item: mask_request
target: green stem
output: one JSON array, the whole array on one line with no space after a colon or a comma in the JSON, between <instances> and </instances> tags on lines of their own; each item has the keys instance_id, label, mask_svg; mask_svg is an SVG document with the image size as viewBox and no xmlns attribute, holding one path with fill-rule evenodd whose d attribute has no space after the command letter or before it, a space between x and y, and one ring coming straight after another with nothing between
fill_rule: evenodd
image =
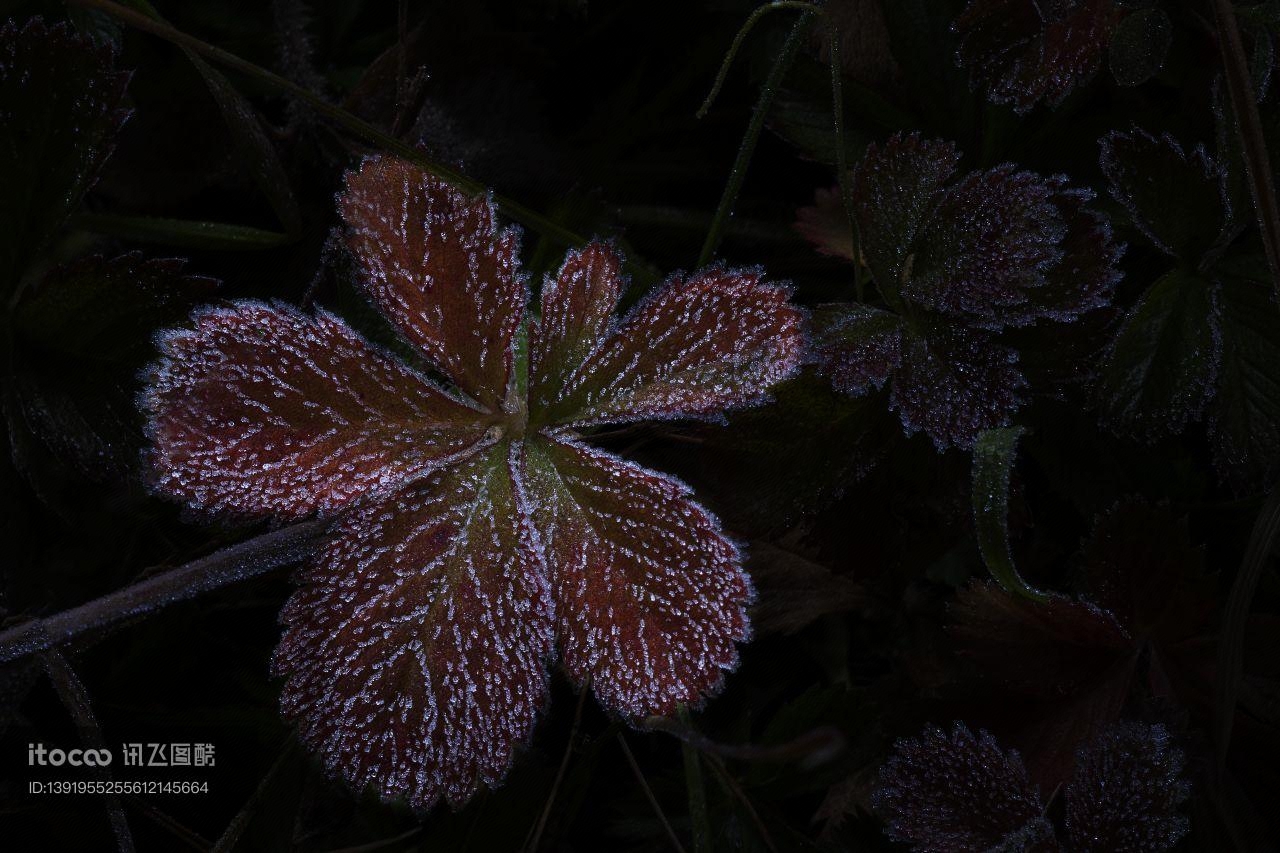
<instances>
[{"instance_id":1,"label":"green stem","mask_svg":"<svg viewBox=\"0 0 1280 853\"><path fill-rule=\"evenodd\" d=\"M811 3L794 0L776 0L776 2L767 3L755 9L738 30L728 51L723 59L711 89L696 113L696 117L700 119L704 117L720 93L729 71L743 43L758 21L770 12L789 9L796 9L811 13L819 12L819 8Z\"/></svg>"},{"instance_id":2,"label":"green stem","mask_svg":"<svg viewBox=\"0 0 1280 853\"><path fill-rule=\"evenodd\" d=\"M829 56L831 79L833 119L836 143L837 177L851 238L853 254L855 293L859 303L864 299L864 282L859 229L855 215L848 163L848 155L845 137L843 114L843 72L840 60L839 33L833 21L827 17L828 36L830 41Z\"/></svg>"},{"instance_id":3,"label":"green stem","mask_svg":"<svg viewBox=\"0 0 1280 853\"><path fill-rule=\"evenodd\" d=\"M745 179L746 171L754 152L765 121L781 84L794 59L803 34L816 14L807 10L794 24L763 85L739 149L728 180L700 254L697 266L702 267L708 263L717 250Z\"/></svg>"},{"instance_id":4,"label":"green stem","mask_svg":"<svg viewBox=\"0 0 1280 853\"><path fill-rule=\"evenodd\" d=\"M711 834L704 781L699 751L696 746L687 741L682 741L681 747L685 774L691 824L693 831L693 845L695 853L708 853L711 849ZM692 729L688 709L682 704L678 711L678 720L685 729Z\"/></svg>"}]
</instances>

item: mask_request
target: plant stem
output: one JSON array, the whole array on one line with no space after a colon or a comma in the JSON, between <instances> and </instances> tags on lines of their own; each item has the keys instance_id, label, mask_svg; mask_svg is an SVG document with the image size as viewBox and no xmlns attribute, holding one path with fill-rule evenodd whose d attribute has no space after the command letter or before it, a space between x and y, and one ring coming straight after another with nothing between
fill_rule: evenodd
<instances>
[{"instance_id":1,"label":"plant stem","mask_svg":"<svg viewBox=\"0 0 1280 853\"><path fill-rule=\"evenodd\" d=\"M308 556L318 544L329 527L329 520L315 520L294 525L253 538L49 617L34 619L0 632L0 664L53 648L94 630L158 610L167 606L237 582L258 576Z\"/></svg>"},{"instance_id":2,"label":"plant stem","mask_svg":"<svg viewBox=\"0 0 1280 853\"><path fill-rule=\"evenodd\" d=\"M747 168L753 155L765 121L781 84L794 59L803 34L816 14L812 11L805 11L792 27L762 87L746 131L743 137L728 180L700 254L697 267L705 266L711 259L719 247L727 222L731 215L744 181Z\"/></svg>"},{"instance_id":3,"label":"plant stem","mask_svg":"<svg viewBox=\"0 0 1280 853\"><path fill-rule=\"evenodd\" d=\"M827 21L828 37L830 41L829 60L831 80L833 127L835 133L837 177L849 230L853 257L855 293L859 303L864 299L864 285L860 236L854 209L848 162L848 155L845 137L843 114L843 70L840 58L839 33L833 21L828 16Z\"/></svg>"},{"instance_id":4,"label":"plant stem","mask_svg":"<svg viewBox=\"0 0 1280 853\"><path fill-rule=\"evenodd\" d=\"M681 747L686 779L686 784L695 853L708 853L711 849L711 835L704 782L699 751L694 745L687 741L682 741ZM679 722L685 729L693 730L687 708L681 704L678 713Z\"/></svg>"},{"instance_id":5,"label":"plant stem","mask_svg":"<svg viewBox=\"0 0 1280 853\"><path fill-rule=\"evenodd\" d=\"M1280 295L1280 205L1277 200L1265 137L1255 96L1252 88L1247 60L1234 8L1230 0L1212 0L1220 49L1223 58L1224 74L1240 139L1242 152L1265 252L1273 278L1273 285Z\"/></svg>"},{"instance_id":6,"label":"plant stem","mask_svg":"<svg viewBox=\"0 0 1280 853\"><path fill-rule=\"evenodd\" d=\"M477 194L484 192L486 187L454 169L427 157L423 152L357 117L298 84L213 45L109 0L66 0L70 5L98 10L135 28L152 34L181 47L189 49L215 62L251 77L274 89L294 96L337 124L371 144L402 157L439 178L468 193ZM494 198L500 210L509 217L538 232L565 245L577 246L586 243L586 239L515 201L495 194Z\"/></svg>"},{"instance_id":7,"label":"plant stem","mask_svg":"<svg viewBox=\"0 0 1280 853\"><path fill-rule=\"evenodd\" d=\"M580 726L586 698L590 687L589 678L581 687L569 736L564 753L551 789L539 818L531 834L521 849L528 853L536 853L550 816L553 806L569 765Z\"/></svg>"},{"instance_id":8,"label":"plant stem","mask_svg":"<svg viewBox=\"0 0 1280 853\"><path fill-rule=\"evenodd\" d=\"M1219 779L1224 772L1231 739L1239 688L1242 679L1244 636L1249 614L1256 589L1280 533L1280 485L1271 492L1256 520L1239 570L1233 582L1225 610L1218 649L1214 715L1215 767Z\"/></svg>"},{"instance_id":9,"label":"plant stem","mask_svg":"<svg viewBox=\"0 0 1280 853\"><path fill-rule=\"evenodd\" d=\"M704 117L718 96L741 46L758 21L770 12L787 9L794 9L812 13L820 11L814 4L797 0L775 0L775 2L767 3L756 8L740 27L723 59L711 89L696 113L696 117L700 119Z\"/></svg>"},{"instance_id":10,"label":"plant stem","mask_svg":"<svg viewBox=\"0 0 1280 853\"><path fill-rule=\"evenodd\" d=\"M634 776L640 785L647 799L664 829L673 848L679 853L686 853L684 848L666 816L661 806L644 776L622 733L618 732L616 736L617 740Z\"/></svg>"}]
</instances>

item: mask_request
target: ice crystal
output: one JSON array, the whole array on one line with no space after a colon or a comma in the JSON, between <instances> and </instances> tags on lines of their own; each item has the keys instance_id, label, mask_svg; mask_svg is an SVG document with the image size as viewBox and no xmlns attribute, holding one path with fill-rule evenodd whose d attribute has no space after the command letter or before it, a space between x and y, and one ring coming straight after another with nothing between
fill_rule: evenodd
<instances>
[{"instance_id":1,"label":"ice crystal","mask_svg":"<svg viewBox=\"0 0 1280 853\"><path fill-rule=\"evenodd\" d=\"M883 147L872 145L853 173L854 210L864 259L891 311L860 305L832 305L820 312L813 356L839 390L856 395L888 383L890 406L899 412L906 433L925 432L939 449L970 446L982 430L1006 425L1022 403L1027 382L1019 368L1017 353L999 340L1001 331L1044 321L1069 322L1108 304L1120 276L1115 267L1121 252L1103 218L1087 206L1093 195L1087 190L1067 187L1064 177L1042 177L1007 164L956 177L957 152L951 144L911 136L894 135ZM827 253L850 258L839 227L843 212L830 193L819 196L817 206L800 211L798 229Z\"/></svg>"},{"instance_id":2,"label":"ice crystal","mask_svg":"<svg viewBox=\"0 0 1280 853\"><path fill-rule=\"evenodd\" d=\"M958 35L957 62L970 71L974 83L983 86L992 103L1008 104L1022 114L1043 100L1056 107L1076 86L1090 78L1100 67L1103 53L1122 14L1114 0L972 0L953 25Z\"/></svg>"},{"instance_id":3,"label":"ice crystal","mask_svg":"<svg viewBox=\"0 0 1280 853\"><path fill-rule=\"evenodd\" d=\"M370 298L447 383L443 386L370 343L333 314L244 301L198 311L189 328L167 332L144 395L156 489L203 511L289 518L341 512L335 535L305 570L281 617L286 627L273 667L285 679L281 707L334 774L426 809L442 798L456 806L503 777L518 746L528 738L547 693L548 663L557 649L568 675L591 686L602 705L628 718L671 713L716 691L749 632L745 608L753 593L736 546L682 483L586 445L578 430L588 425L653 418L705 417L762 400L770 385L792 374L801 357L802 317L785 288L763 282L761 270L713 267L667 280L622 318L615 317L624 284L618 252L601 242L570 253L558 275L543 285L539 313L526 316L528 288L517 266L517 233L497 230L491 200L470 198L401 160L371 157L348 176L340 207ZM527 362L516 340L521 327L530 329Z\"/></svg>"}]
</instances>

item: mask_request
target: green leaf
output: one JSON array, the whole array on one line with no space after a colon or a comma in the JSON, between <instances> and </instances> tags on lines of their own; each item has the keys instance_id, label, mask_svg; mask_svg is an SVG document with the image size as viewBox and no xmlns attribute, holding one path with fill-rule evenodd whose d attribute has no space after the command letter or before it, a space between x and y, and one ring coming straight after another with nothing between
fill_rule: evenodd
<instances>
[{"instance_id":1,"label":"green leaf","mask_svg":"<svg viewBox=\"0 0 1280 853\"><path fill-rule=\"evenodd\" d=\"M48 27L38 17L21 28L11 22L0 29L0 224L0 302L4 302L30 262L77 207L113 149L116 133L129 114L120 105L129 75L115 72L112 52L75 33L65 24Z\"/></svg>"},{"instance_id":2,"label":"green leaf","mask_svg":"<svg viewBox=\"0 0 1280 853\"><path fill-rule=\"evenodd\" d=\"M1280 313L1263 261L1260 278L1232 277L1224 279L1219 295L1222 347L1222 356L1217 396L1210 410L1210 432L1214 445L1214 461L1220 476L1241 491L1255 490L1280 458Z\"/></svg>"},{"instance_id":3,"label":"green leaf","mask_svg":"<svg viewBox=\"0 0 1280 853\"><path fill-rule=\"evenodd\" d=\"M1048 601L1047 595L1029 585L1017 571L1010 547L1007 522L1009 489L1017 442L1024 430L1020 427L1006 427L982 431L977 440L973 453L972 504L979 547L985 563L994 579L1008 592L1038 601Z\"/></svg>"},{"instance_id":4,"label":"green leaf","mask_svg":"<svg viewBox=\"0 0 1280 853\"><path fill-rule=\"evenodd\" d=\"M193 249L229 251L252 251L276 248L293 242L293 238L288 234L239 225L144 216L125 216L94 214L83 214L73 219L73 225L83 230L132 241Z\"/></svg>"},{"instance_id":5,"label":"green leaf","mask_svg":"<svg viewBox=\"0 0 1280 853\"><path fill-rule=\"evenodd\" d=\"M1213 305L1213 284L1195 273L1179 267L1154 282L1126 317L1105 359L1098 382L1098 394L1103 422L1121 434L1152 437L1179 432L1188 421L1199 415L1210 398L1222 353L1217 318Z\"/></svg>"},{"instance_id":6,"label":"green leaf","mask_svg":"<svg viewBox=\"0 0 1280 853\"><path fill-rule=\"evenodd\" d=\"M1111 41L1109 57L1111 71L1117 83L1123 86L1138 86L1156 75L1162 67L1172 42L1173 29L1167 13L1160 8L1138 10L1124 18L1116 28Z\"/></svg>"}]
</instances>

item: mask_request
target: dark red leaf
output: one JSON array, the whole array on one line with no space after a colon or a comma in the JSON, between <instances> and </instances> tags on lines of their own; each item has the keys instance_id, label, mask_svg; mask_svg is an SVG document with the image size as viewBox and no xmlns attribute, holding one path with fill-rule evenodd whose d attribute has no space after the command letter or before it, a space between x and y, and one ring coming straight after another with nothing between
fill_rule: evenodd
<instances>
[{"instance_id":1,"label":"dark red leaf","mask_svg":"<svg viewBox=\"0 0 1280 853\"><path fill-rule=\"evenodd\" d=\"M964 724L956 722L949 735L938 727L929 727L917 737L898 741L893 755L880 772L879 785L873 797L874 806L887 822L886 833L893 839L923 853L969 853L994 850L1025 851L1057 850L1053 831L1044 814L1044 806L1016 751L1003 751L992 736L984 731L975 736Z\"/></svg>"},{"instance_id":2,"label":"dark red leaf","mask_svg":"<svg viewBox=\"0 0 1280 853\"><path fill-rule=\"evenodd\" d=\"M1066 235L1066 226L1054 202L1058 182L1007 165L967 175L946 192L921 236L904 294L915 302L937 311L965 316L973 323L994 327L1025 324L1036 318L1035 306L1028 304L1045 280L1046 272L1063 259L1059 244Z\"/></svg>"},{"instance_id":3,"label":"dark red leaf","mask_svg":"<svg viewBox=\"0 0 1280 853\"><path fill-rule=\"evenodd\" d=\"M815 311L813 354L822 372L830 377L834 388L844 393L857 396L884 385L901 363L904 323L896 314L855 303L824 306Z\"/></svg>"},{"instance_id":4,"label":"dark red leaf","mask_svg":"<svg viewBox=\"0 0 1280 853\"><path fill-rule=\"evenodd\" d=\"M1038 316L1058 322L1074 321L1087 313L1110 305L1116 287L1123 277L1117 266L1126 247L1115 240L1110 224L1103 215L1086 206L1094 197L1092 190L1064 187L1062 179L1051 179L1050 183L1055 189L1053 200L1066 226L1066 233L1058 245L1062 251L1061 260L1046 271L1044 284L1029 294Z\"/></svg>"},{"instance_id":5,"label":"dark red leaf","mask_svg":"<svg viewBox=\"0 0 1280 853\"><path fill-rule=\"evenodd\" d=\"M1041 99L1056 107L1078 85L1094 75L1100 66L1103 52L1121 15L1113 0L973 0L953 24L959 38L956 61L970 72L973 80L984 87L992 103L1009 104L1019 113L1026 113Z\"/></svg>"},{"instance_id":6,"label":"dark red leaf","mask_svg":"<svg viewBox=\"0 0 1280 853\"><path fill-rule=\"evenodd\" d=\"M337 509L366 494L386 492L472 452L487 434L479 412L455 399L393 357L375 348L337 317L324 311L311 315L283 305L245 301L199 310L192 318L194 328L169 331L159 341L163 357L149 372L140 404L148 416L153 485L159 491L206 512L294 518Z\"/></svg>"},{"instance_id":7,"label":"dark red leaf","mask_svg":"<svg viewBox=\"0 0 1280 853\"><path fill-rule=\"evenodd\" d=\"M737 665L736 643L748 639L746 609L753 593L737 548L723 533L716 519L689 498L690 490L684 484L563 436L550 436L525 443L530 495L543 548L547 556L556 608L558 643L566 670L578 682L588 677L601 704L630 717L673 714L679 704L695 704L720 687L724 671Z\"/></svg>"},{"instance_id":8,"label":"dark red leaf","mask_svg":"<svg viewBox=\"0 0 1280 853\"><path fill-rule=\"evenodd\" d=\"M915 334L904 335L901 364L891 382L890 406L898 412L907 434L923 431L940 451L950 447L971 448L980 431L1008 425L1022 402L1025 380L1018 368L1016 352L998 344L989 332L955 327L951 329L939 329L928 337Z\"/></svg>"},{"instance_id":9,"label":"dark red leaf","mask_svg":"<svg viewBox=\"0 0 1280 853\"><path fill-rule=\"evenodd\" d=\"M300 586L281 613L286 632L274 656L274 672L287 678L281 698L284 714L297 719L302 742L322 754L327 769L359 788L372 785L386 799L404 797L413 808L427 809L443 797L456 807L471 797L481 782L494 786L504 777L517 747L528 739L547 697L547 660L553 649L552 604L517 471L519 446L502 443L461 465L353 510L330 545L300 574Z\"/></svg>"},{"instance_id":10,"label":"dark red leaf","mask_svg":"<svg viewBox=\"0 0 1280 853\"><path fill-rule=\"evenodd\" d=\"M1076 773L1066 788L1066 831L1073 853L1160 853L1171 849L1189 830L1189 821L1177 811L1179 806L1189 795L1190 786L1182 777L1184 758L1163 726L1122 722L1079 750Z\"/></svg>"},{"instance_id":11,"label":"dark red leaf","mask_svg":"<svg viewBox=\"0 0 1280 853\"><path fill-rule=\"evenodd\" d=\"M597 352L606 338L613 330L615 309L624 288L620 256L612 247L599 243L593 243L583 249L569 252L557 276L546 280L542 288L540 316L531 331L529 395L531 406L543 409L553 404L585 362Z\"/></svg>"},{"instance_id":12,"label":"dark red leaf","mask_svg":"<svg viewBox=\"0 0 1280 853\"><path fill-rule=\"evenodd\" d=\"M574 346L585 357L553 399L537 400L530 417L535 424L567 424L578 426L649 419L716 416L728 408L762 402L769 386L790 376L799 365L803 341L801 310L789 304L787 288L761 282L763 272L757 269L729 269L714 265L687 277L673 275L620 320L616 329L589 348L583 341ZM542 365L567 331L552 327L535 337L536 361ZM573 287L555 287L552 299L574 299ZM543 310L554 317L563 312L544 303ZM598 323L583 331L608 331ZM588 286L587 279L579 279L574 287Z\"/></svg>"},{"instance_id":13,"label":"dark red leaf","mask_svg":"<svg viewBox=\"0 0 1280 853\"><path fill-rule=\"evenodd\" d=\"M497 410L506 400L513 362L513 340L521 322L528 296L526 284L518 272L518 231L496 231L494 206L487 197L471 198L406 161L391 157L366 158L357 171L348 172L339 207L347 227L347 243L362 268L367 291L384 315L463 391L490 410Z\"/></svg>"}]
</instances>

